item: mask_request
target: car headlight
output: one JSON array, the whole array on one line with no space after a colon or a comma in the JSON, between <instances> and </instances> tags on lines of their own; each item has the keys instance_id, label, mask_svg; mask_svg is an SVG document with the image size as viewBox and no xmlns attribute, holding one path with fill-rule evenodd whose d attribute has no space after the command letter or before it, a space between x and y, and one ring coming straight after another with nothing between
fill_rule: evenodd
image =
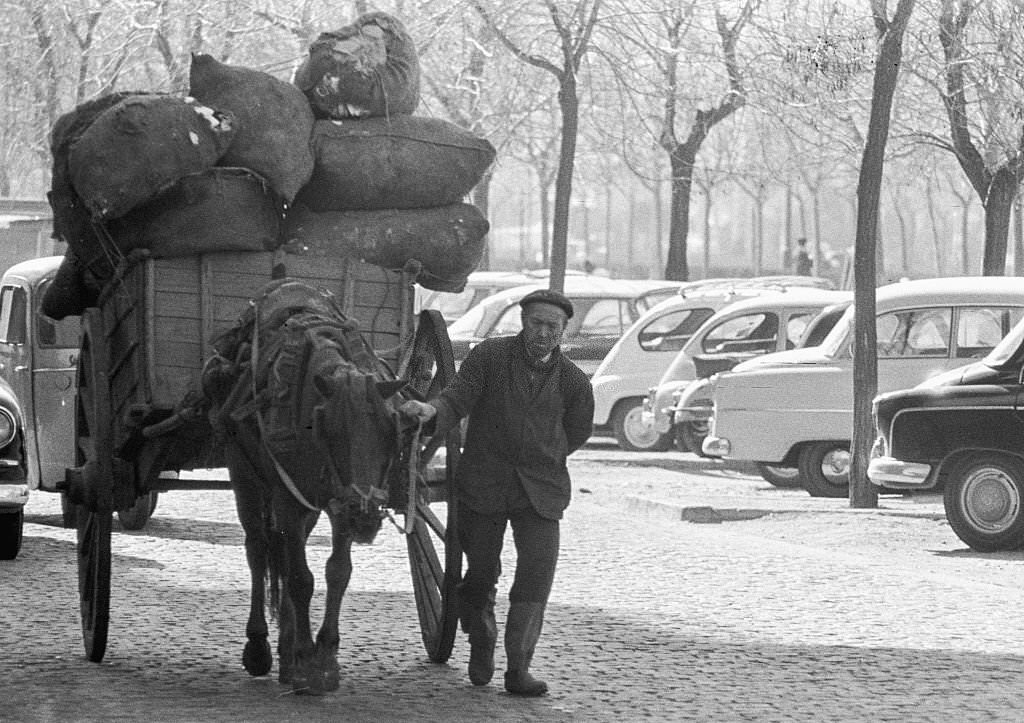
<instances>
[{"instance_id":1,"label":"car headlight","mask_svg":"<svg viewBox=\"0 0 1024 723\"><path fill-rule=\"evenodd\" d=\"M0 407L0 448L6 447L13 441L17 433L17 424L14 415L6 408Z\"/></svg>"}]
</instances>

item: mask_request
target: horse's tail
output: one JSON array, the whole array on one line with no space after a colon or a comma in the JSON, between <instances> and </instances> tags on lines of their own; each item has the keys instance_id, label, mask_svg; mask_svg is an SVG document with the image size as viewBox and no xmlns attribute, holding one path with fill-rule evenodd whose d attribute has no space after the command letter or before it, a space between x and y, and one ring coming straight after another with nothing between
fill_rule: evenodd
<instances>
[{"instance_id":1,"label":"horse's tail","mask_svg":"<svg viewBox=\"0 0 1024 723\"><path fill-rule=\"evenodd\" d=\"M272 620L281 620L280 611L282 599L282 582L285 566L284 536L272 529L269 513L266 519L266 537L268 541L267 560L268 565L266 578L267 594L266 598L268 610Z\"/></svg>"}]
</instances>

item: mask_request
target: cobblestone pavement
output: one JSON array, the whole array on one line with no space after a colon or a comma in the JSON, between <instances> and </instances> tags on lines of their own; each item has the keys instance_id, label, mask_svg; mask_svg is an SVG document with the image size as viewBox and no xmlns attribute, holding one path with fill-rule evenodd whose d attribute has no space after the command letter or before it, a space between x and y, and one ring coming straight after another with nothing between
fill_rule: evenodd
<instances>
[{"instance_id":1,"label":"cobblestone pavement","mask_svg":"<svg viewBox=\"0 0 1024 723\"><path fill-rule=\"evenodd\" d=\"M937 502L884 498L880 510L850 510L845 500L813 500L801 491L777 490L756 477L706 465L680 454L629 455L598 444L589 446L572 459L575 499L564 524L562 560L534 669L553 689L542 699L517 699L502 692L500 646L495 684L475 689L464 674L469 648L461 635L449 664L430 664L421 646L403 540L395 528L385 527L373 545L356 548L354 577L342 610L341 690L320 698L292 696L272 678L252 679L240 667L249 584L242 543L229 492L172 492L162 496L155 516L142 532L115 531L111 635L105 662L92 665L83 658L77 613L74 531L59 528L59 502L52 495L34 494L28 506L24 549L16 562L0 562L0 721L565 721L715 720L726 721L1018 721L1024 719L1024 629L1020 613L1024 553L973 554L948 529ZM678 521L680 509L758 510L756 519L727 515L719 525ZM322 526L311 539L310 555L318 572L330 549ZM502 620L513 561L509 556L497 607Z\"/></svg>"}]
</instances>

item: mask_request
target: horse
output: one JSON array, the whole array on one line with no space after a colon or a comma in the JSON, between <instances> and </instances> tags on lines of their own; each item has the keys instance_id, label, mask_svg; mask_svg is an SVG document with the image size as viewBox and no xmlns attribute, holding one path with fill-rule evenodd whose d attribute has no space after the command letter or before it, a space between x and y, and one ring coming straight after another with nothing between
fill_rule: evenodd
<instances>
[{"instance_id":1,"label":"horse","mask_svg":"<svg viewBox=\"0 0 1024 723\"><path fill-rule=\"evenodd\" d=\"M353 320L346 318L332 296L291 279L272 282L252 301L235 326L214 341L216 352L203 371L204 394L210 401L211 424L220 437L242 528L251 579L250 604L242 666L252 676L269 674L273 658L268 640L267 607L278 620L279 680L298 693L319 694L338 689L338 616L352 571L351 550L353 542L371 542L381 526L391 481L399 472L406 429L397 409L405 385L372 351ZM314 642L309 613L315 581L306 561L305 544L321 513L326 512L332 528L332 550L326 565L326 601L323 619Z\"/></svg>"}]
</instances>

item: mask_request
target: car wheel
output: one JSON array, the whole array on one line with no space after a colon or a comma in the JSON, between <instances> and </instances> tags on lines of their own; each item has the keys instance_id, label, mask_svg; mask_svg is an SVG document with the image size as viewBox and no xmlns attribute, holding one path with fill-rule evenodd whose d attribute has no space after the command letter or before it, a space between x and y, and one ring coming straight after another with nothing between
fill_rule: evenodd
<instances>
[{"instance_id":1,"label":"car wheel","mask_svg":"<svg viewBox=\"0 0 1024 723\"><path fill-rule=\"evenodd\" d=\"M15 560L21 548L24 517L23 509L19 507L14 511L0 512L0 560Z\"/></svg>"},{"instance_id":2,"label":"car wheel","mask_svg":"<svg viewBox=\"0 0 1024 723\"><path fill-rule=\"evenodd\" d=\"M700 420L691 420L674 425L673 429L677 446L684 451L691 452L700 456L705 456L702 450L702 445L709 432L709 422L705 419ZM711 409L712 403L710 399L693 401L691 406L705 406Z\"/></svg>"},{"instance_id":3,"label":"car wheel","mask_svg":"<svg viewBox=\"0 0 1024 723\"><path fill-rule=\"evenodd\" d=\"M813 497L839 498L849 496L849 478L850 456L848 442L817 442L806 446L800 453L798 470L804 489Z\"/></svg>"},{"instance_id":4,"label":"car wheel","mask_svg":"<svg viewBox=\"0 0 1024 723\"><path fill-rule=\"evenodd\" d=\"M154 491L144 495L136 499L132 507L118 511L118 518L123 528L127 530L139 530L143 529L150 518L156 506L158 493Z\"/></svg>"},{"instance_id":5,"label":"car wheel","mask_svg":"<svg viewBox=\"0 0 1024 723\"><path fill-rule=\"evenodd\" d=\"M1024 464L1018 459L1007 456L992 455L987 457L973 456L960 463L946 479L944 494L944 506L948 522L957 536L974 550L988 552L1019 549L1024 543L1024 511L1021 504L1024 499Z\"/></svg>"},{"instance_id":6,"label":"car wheel","mask_svg":"<svg viewBox=\"0 0 1024 723\"><path fill-rule=\"evenodd\" d=\"M667 451L671 445L671 436L667 434L658 434L651 425L644 424L642 417L642 400L638 398L619 401L613 410L611 420L613 432L619 447L628 451Z\"/></svg>"},{"instance_id":7,"label":"car wheel","mask_svg":"<svg viewBox=\"0 0 1024 723\"><path fill-rule=\"evenodd\" d=\"M798 488L802 486L802 480L798 468L771 465L763 463L757 463L757 469L762 478L774 486L780 488Z\"/></svg>"}]
</instances>

